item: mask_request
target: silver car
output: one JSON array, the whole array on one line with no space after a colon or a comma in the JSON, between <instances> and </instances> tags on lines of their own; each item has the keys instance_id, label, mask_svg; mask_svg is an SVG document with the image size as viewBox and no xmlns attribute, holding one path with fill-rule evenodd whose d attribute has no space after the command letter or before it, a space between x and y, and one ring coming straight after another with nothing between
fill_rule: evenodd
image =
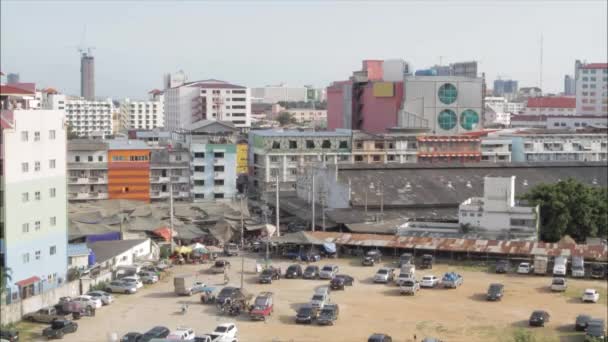
<instances>
[{"instance_id":1,"label":"silver car","mask_svg":"<svg viewBox=\"0 0 608 342\"><path fill-rule=\"evenodd\" d=\"M313 308L320 310L324 307L324 305L329 303L329 295L320 293L315 293L312 297L310 303Z\"/></svg>"},{"instance_id":2,"label":"silver car","mask_svg":"<svg viewBox=\"0 0 608 342\"><path fill-rule=\"evenodd\" d=\"M159 281L159 277L158 276L155 272L146 271L142 271L138 273L139 279L145 284L153 284Z\"/></svg>"},{"instance_id":3,"label":"silver car","mask_svg":"<svg viewBox=\"0 0 608 342\"><path fill-rule=\"evenodd\" d=\"M111 304L114 300L114 297L110 294L104 291L92 291L87 293L87 295L91 296L91 297L99 299L102 301L103 305L107 305Z\"/></svg>"},{"instance_id":4,"label":"silver car","mask_svg":"<svg viewBox=\"0 0 608 342\"><path fill-rule=\"evenodd\" d=\"M136 284L132 283L128 283L123 281L117 280L115 280L106 285L105 292L112 293L121 293L132 294L137 292L137 288Z\"/></svg>"},{"instance_id":5,"label":"silver car","mask_svg":"<svg viewBox=\"0 0 608 342\"><path fill-rule=\"evenodd\" d=\"M333 278L338 272L338 266L329 264L322 267L319 273L319 278L322 279L333 279Z\"/></svg>"}]
</instances>

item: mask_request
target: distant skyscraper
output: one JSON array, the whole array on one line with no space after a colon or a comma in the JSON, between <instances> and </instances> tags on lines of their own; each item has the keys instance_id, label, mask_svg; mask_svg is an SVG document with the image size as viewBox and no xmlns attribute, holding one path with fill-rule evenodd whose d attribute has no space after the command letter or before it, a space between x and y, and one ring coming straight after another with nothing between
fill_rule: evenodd
<instances>
[{"instance_id":1,"label":"distant skyscraper","mask_svg":"<svg viewBox=\"0 0 608 342\"><path fill-rule=\"evenodd\" d=\"M518 91L518 81L512 80L501 80L499 79L494 81L494 85L493 92L494 96L504 96L507 94L516 94Z\"/></svg>"},{"instance_id":2,"label":"distant skyscraper","mask_svg":"<svg viewBox=\"0 0 608 342\"><path fill-rule=\"evenodd\" d=\"M14 84L19 83L19 80L20 78L18 73L9 73L7 76L7 83L10 84Z\"/></svg>"},{"instance_id":3,"label":"distant skyscraper","mask_svg":"<svg viewBox=\"0 0 608 342\"><path fill-rule=\"evenodd\" d=\"M90 52L83 52L81 56L81 96L88 100L95 100L95 91L94 68L94 58Z\"/></svg>"},{"instance_id":4,"label":"distant skyscraper","mask_svg":"<svg viewBox=\"0 0 608 342\"><path fill-rule=\"evenodd\" d=\"M565 75L564 80L564 95L566 95L570 96L575 95L576 91L576 89L575 78L571 75Z\"/></svg>"}]
</instances>

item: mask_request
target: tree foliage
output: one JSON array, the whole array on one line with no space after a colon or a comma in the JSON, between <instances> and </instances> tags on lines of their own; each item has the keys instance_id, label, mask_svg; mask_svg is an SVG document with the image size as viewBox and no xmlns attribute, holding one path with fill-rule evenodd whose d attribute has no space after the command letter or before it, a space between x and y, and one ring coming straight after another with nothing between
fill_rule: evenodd
<instances>
[{"instance_id":1,"label":"tree foliage","mask_svg":"<svg viewBox=\"0 0 608 342\"><path fill-rule=\"evenodd\" d=\"M541 237L543 241L555 242L565 235L569 235L579 242L583 242L588 237L597 237L606 238L607 234L608 210L608 189L589 186L573 179L570 179L553 184L539 184L520 198L532 204L540 206L540 221Z\"/></svg>"},{"instance_id":2,"label":"tree foliage","mask_svg":"<svg viewBox=\"0 0 608 342\"><path fill-rule=\"evenodd\" d=\"M292 123L295 123L295 118L288 112L282 112L278 114L276 119L280 124L282 126Z\"/></svg>"},{"instance_id":3,"label":"tree foliage","mask_svg":"<svg viewBox=\"0 0 608 342\"><path fill-rule=\"evenodd\" d=\"M78 133L75 132L73 127L72 125L68 123L67 126L67 139L70 140L79 138L79 137Z\"/></svg>"}]
</instances>

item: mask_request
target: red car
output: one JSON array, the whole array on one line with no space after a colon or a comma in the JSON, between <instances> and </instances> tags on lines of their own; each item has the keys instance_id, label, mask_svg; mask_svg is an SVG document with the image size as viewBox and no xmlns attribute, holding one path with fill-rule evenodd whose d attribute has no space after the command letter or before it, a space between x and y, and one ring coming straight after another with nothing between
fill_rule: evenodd
<instances>
[{"instance_id":1,"label":"red car","mask_svg":"<svg viewBox=\"0 0 608 342\"><path fill-rule=\"evenodd\" d=\"M250 312L250 318L253 320L266 320L266 317L270 316L273 312L274 307L273 304L273 292L262 292L256 297L252 308Z\"/></svg>"}]
</instances>

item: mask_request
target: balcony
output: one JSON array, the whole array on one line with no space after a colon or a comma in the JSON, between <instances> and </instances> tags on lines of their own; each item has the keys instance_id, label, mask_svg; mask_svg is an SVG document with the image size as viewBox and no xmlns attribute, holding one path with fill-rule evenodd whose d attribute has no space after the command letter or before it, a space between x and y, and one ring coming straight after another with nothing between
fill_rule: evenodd
<instances>
[{"instance_id":1,"label":"balcony","mask_svg":"<svg viewBox=\"0 0 608 342\"><path fill-rule=\"evenodd\" d=\"M214 172L214 178L217 179L224 179L225 177L225 172Z\"/></svg>"},{"instance_id":2,"label":"balcony","mask_svg":"<svg viewBox=\"0 0 608 342\"><path fill-rule=\"evenodd\" d=\"M216 165L221 166L226 164L225 159L223 158L214 158L213 163L213 165Z\"/></svg>"},{"instance_id":3,"label":"balcony","mask_svg":"<svg viewBox=\"0 0 608 342\"><path fill-rule=\"evenodd\" d=\"M169 177L153 176L150 178L150 182L153 183L157 184L158 183L169 183L170 178Z\"/></svg>"},{"instance_id":4,"label":"balcony","mask_svg":"<svg viewBox=\"0 0 608 342\"><path fill-rule=\"evenodd\" d=\"M158 199L169 198L170 196L169 192L155 191L151 191L150 196L150 197L154 199Z\"/></svg>"},{"instance_id":5,"label":"balcony","mask_svg":"<svg viewBox=\"0 0 608 342\"><path fill-rule=\"evenodd\" d=\"M205 159L203 158L193 158L191 161L192 165L197 166L202 166L206 165Z\"/></svg>"},{"instance_id":6,"label":"balcony","mask_svg":"<svg viewBox=\"0 0 608 342\"><path fill-rule=\"evenodd\" d=\"M68 194L68 199L71 200L95 200L108 199L108 193L104 192L73 192Z\"/></svg>"},{"instance_id":7,"label":"balcony","mask_svg":"<svg viewBox=\"0 0 608 342\"><path fill-rule=\"evenodd\" d=\"M201 172L197 172L197 173L192 174L191 179L196 180L204 180L206 178L206 174Z\"/></svg>"}]
</instances>

